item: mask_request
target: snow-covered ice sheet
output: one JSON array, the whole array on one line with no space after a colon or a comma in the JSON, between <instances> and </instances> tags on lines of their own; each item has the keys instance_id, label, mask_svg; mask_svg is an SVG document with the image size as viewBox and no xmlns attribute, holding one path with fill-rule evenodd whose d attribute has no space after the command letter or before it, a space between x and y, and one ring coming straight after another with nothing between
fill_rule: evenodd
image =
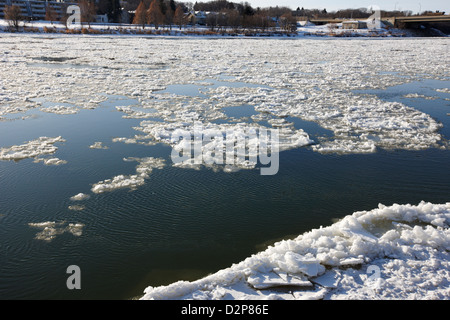
<instances>
[{"instance_id":1,"label":"snow-covered ice sheet","mask_svg":"<svg viewBox=\"0 0 450 320\"><path fill-rule=\"evenodd\" d=\"M436 204L422 202L417 205L402 205L396 204L389 206L379 205L377 209L356 212L329 226L315 229L301 235L294 239L281 241L239 263L193 282L179 281L167 286L147 287L142 299L337 299L450 299L450 203Z\"/></svg>"}]
</instances>

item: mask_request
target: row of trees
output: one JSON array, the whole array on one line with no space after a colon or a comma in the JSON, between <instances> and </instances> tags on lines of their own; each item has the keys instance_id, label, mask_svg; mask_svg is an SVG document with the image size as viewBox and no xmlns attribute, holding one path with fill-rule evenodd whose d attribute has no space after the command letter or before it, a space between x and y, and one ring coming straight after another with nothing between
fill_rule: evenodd
<instances>
[{"instance_id":1,"label":"row of trees","mask_svg":"<svg viewBox=\"0 0 450 320\"><path fill-rule=\"evenodd\" d=\"M306 9L298 7L294 9L284 6L279 6L263 8L258 7L254 8L247 2L236 3L225 0L212 0L214 1L200 2L196 2L192 7L193 10L198 11L204 11L219 12L225 9L233 9L238 11L240 15L248 15L257 14L262 12L272 17L280 18L281 16L290 12L294 16L300 16L310 18L351 18L360 19L367 18L372 14L372 10L369 8L355 8L343 9L335 11L328 11L325 9ZM413 13L409 10L404 11L396 10L391 11L381 10L381 17L406 16L411 16ZM431 14L427 12L423 12L420 14Z\"/></svg>"},{"instance_id":2,"label":"row of trees","mask_svg":"<svg viewBox=\"0 0 450 320\"><path fill-rule=\"evenodd\" d=\"M4 11L4 17L6 21L8 21L9 26L15 30L17 31L19 30L20 22L23 19L21 13L21 9L19 6L15 5L6 5Z\"/></svg>"},{"instance_id":3,"label":"row of trees","mask_svg":"<svg viewBox=\"0 0 450 320\"><path fill-rule=\"evenodd\" d=\"M284 14L277 18L267 14L267 12L259 11L249 15L247 14L239 14L238 10L226 9L216 13L209 14L206 19L205 23L212 31L224 29L228 27L232 28L236 33L240 29L257 29L263 32L271 28L274 28L278 26L284 30L289 31L293 31L296 27L296 20L290 12Z\"/></svg>"},{"instance_id":4,"label":"row of trees","mask_svg":"<svg viewBox=\"0 0 450 320\"><path fill-rule=\"evenodd\" d=\"M266 30L279 24L282 29L292 31L297 21L288 7L272 7L263 9L259 8L253 9L249 3L242 3L238 4L230 2L226 0L218 0L202 3L196 2L193 6L188 3L176 3L176 7L174 10L175 4L172 0L168 2L163 0L142 0L137 7L135 13L132 23L140 25L145 28L146 24L154 25L157 30L162 25L166 25L170 27L174 24L180 27L186 24L194 25L198 23L204 24L209 27L211 31L219 30L227 28L231 28L236 31L241 28ZM206 18L196 22L196 17L194 13L189 11L190 8L195 12L201 11L208 12Z\"/></svg>"},{"instance_id":5,"label":"row of trees","mask_svg":"<svg viewBox=\"0 0 450 320\"><path fill-rule=\"evenodd\" d=\"M225 0L217 0L206 3L197 3L193 6L185 3L177 3L173 0L140 0L134 13L132 23L140 25L144 28L147 24L152 25L157 29L162 25L169 26L176 25L181 29L184 24L196 24L195 15L189 13L189 8L196 9L211 9L212 11L203 22L213 31L218 29L231 28L237 31L241 28L248 28L259 29L263 31L276 26L277 22L282 29L291 31L296 22L289 8L281 7L273 7L262 9L258 8L254 9L247 3L236 4ZM103 0L99 0L96 5L93 0L79 0L78 4L80 8L81 16L81 22L90 25L90 23L95 21L96 15L107 12L109 19L118 19L120 12L118 5L114 4L117 0L110 0L108 3ZM14 28L18 29L20 20L22 20L19 7L13 5L8 8L8 12L5 17L7 20L11 21ZM64 11L62 17L58 17L56 10L50 5L47 5L45 19L52 22L59 20L64 23L67 21L67 15Z\"/></svg>"},{"instance_id":6,"label":"row of trees","mask_svg":"<svg viewBox=\"0 0 450 320\"><path fill-rule=\"evenodd\" d=\"M141 1L136 9L132 23L140 25L144 28L146 24L150 24L154 25L156 30L161 25L167 25L171 28L172 24L178 25L180 29L186 22L184 10L181 5L176 6L174 1L169 1L168 6L164 1L158 0L152 0L150 3L146 0Z\"/></svg>"}]
</instances>

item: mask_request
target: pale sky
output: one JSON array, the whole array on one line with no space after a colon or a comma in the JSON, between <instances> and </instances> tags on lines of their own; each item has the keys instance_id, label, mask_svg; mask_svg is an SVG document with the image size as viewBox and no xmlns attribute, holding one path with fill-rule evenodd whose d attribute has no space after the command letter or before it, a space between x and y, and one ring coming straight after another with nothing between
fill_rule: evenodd
<instances>
[{"instance_id":1,"label":"pale sky","mask_svg":"<svg viewBox=\"0 0 450 320\"><path fill-rule=\"evenodd\" d=\"M450 0L369 0L364 0L360 1L352 0L343 0L339 1L327 0L265 0L241 0L244 2L249 2L254 7L285 6L292 8L294 10L298 7L303 7L306 9L327 9L327 11L335 11L339 9L356 8L367 8L373 6L378 6L383 10L387 10L391 11L395 9L403 11L406 10L411 10L415 15L419 10L424 11L426 10L437 11L435 10L444 11L448 14L450 13ZM241 2L235 0L234 2Z\"/></svg>"}]
</instances>

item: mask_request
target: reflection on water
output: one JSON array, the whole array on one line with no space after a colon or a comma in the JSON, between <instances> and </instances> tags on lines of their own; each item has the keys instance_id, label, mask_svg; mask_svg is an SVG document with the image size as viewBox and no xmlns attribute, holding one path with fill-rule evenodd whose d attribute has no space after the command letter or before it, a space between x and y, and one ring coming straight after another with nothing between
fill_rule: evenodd
<instances>
[{"instance_id":1,"label":"reflection on water","mask_svg":"<svg viewBox=\"0 0 450 320\"><path fill-rule=\"evenodd\" d=\"M257 114L259 113L255 111L254 106L248 105L240 105L242 106L226 107L223 110L223 111L227 117L236 118L243 118L243 117L247 118Z\"/></svg>"},{"instance_id":2,"label":"reflection on water","mask_svg":"<svg viewBox=\"0 0 450 320\"><path fill-rule=\"evenodd\" d=\"M187 96L194 97L198 97L207 98L208 96L201 92L205 90L217 88L223 86L233 88L247 87L252 88L271 88L264 85L247 83L238 81L225 81L235 79L232 77L221 76L218 78L224 80L209 79L205 79L199 84L177 84L169 85L165 90L157 91L160 93L168 93Z\"/></svg>"}]
</instances>

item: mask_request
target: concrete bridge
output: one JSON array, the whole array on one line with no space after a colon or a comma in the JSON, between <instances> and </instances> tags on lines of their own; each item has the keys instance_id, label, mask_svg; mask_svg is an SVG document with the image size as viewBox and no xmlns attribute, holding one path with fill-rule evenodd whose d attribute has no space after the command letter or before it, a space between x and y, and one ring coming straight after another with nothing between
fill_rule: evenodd
<instances>
[{"instance_id":1,"label":"concrete bridge","mask_svg":"<svg viewBox=\"0 0 450 320\"><path fill-rule=\"evenodd\" d=\"M393 26L397 28L415 28L424 23L428 23L445 22L450 23L450 15L445 15L429 15L417 16L399 17L385 18L381 19L387 21Z\"/></svg>"}]
</instances>

